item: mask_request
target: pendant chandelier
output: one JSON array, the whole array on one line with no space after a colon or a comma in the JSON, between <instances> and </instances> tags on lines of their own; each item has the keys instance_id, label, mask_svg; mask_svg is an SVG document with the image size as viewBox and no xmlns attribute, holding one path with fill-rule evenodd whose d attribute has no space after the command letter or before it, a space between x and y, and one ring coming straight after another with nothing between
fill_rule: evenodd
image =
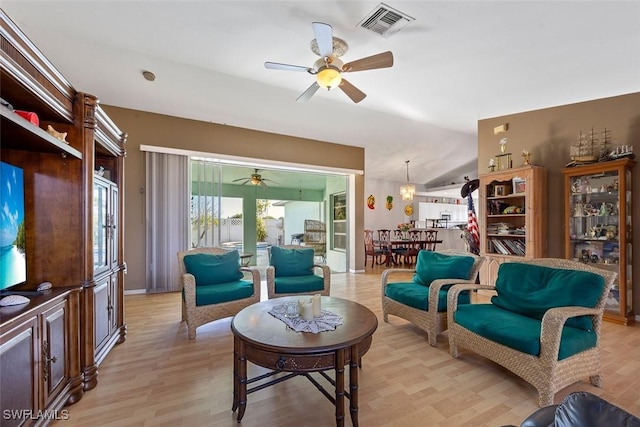
<instances>
[{"instance_id":1,"label":"pendant chandelier","mask_svg":"<svg viewBox=\"0 0 640 427\"><path fill-rule=\"evenodd\" d=\"M400 188L400 193L402 197L402 200L409 201L413 200L413 198L415 194L415 185L409 183L409 159L404 162L406 163L407 175L407 183L402 185Z\"/></svg>"}]
</instances>

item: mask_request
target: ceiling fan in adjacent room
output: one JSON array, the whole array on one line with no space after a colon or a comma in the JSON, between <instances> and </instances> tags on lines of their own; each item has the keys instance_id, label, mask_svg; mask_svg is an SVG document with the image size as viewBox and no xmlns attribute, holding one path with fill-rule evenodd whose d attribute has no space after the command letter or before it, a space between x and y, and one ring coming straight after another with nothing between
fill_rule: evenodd
<instances>
[{"instance_id":1,"label":"ceiling fan in adjacent room","mask_svg":"<svg viewBox=\"0 0 640 427\"><path fill-rule=\"evenodd\" d=\"M249 177L241 178L233 180L232 182L237 182L244 181L239 184L244 185L250 183L255 186L262 185L260 186L269 187L265 181L275 184L279 184L276 181L262 177L262 175L258 173L259 169L254 169L254 173Z\"/></svg>"},{"instance_id":2,"label":"ceiling fan in adjacent room","mask_svg":"<svg viewBox=\"0 0 640 427\"><path fill-rule=\"evenodd\" d=\"M340 88L353 102L358 103L367 95L342 77L342 73L393 67L393 54L389 51L385 52L346 63L339 59L348 49L347 43L343 40L333 36L332 28L329 24L313 21L312 26L315 38L311 43L311 50L320 57L312 67L299 66L272 62L265 62L265 67L269 69L296 71L304 71L316 76L316 81L297 98L297 102L304 102L310 99L320 87L330 90L336 87Z\"/></svg>"}]
</instances>

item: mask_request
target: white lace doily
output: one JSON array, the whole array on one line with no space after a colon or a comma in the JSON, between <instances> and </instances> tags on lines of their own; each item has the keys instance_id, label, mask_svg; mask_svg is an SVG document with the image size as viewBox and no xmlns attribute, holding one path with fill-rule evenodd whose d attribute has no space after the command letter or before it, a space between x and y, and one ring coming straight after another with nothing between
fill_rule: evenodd
<instances>
[{"instance_id":1,"label":"white lace doily","mask_svg":"<svg viewBox=\"0 0 640 427\"><path fill-rule=\"evenodd\" d=\"M286 304L282 304L273 307L268 313L282 321L288 326L297 332L307 332L316 333L333 330L343 323L341 316L326 310L321 310L321 315L309 321L303 319L300 316L291 318L286 317L285 314Z\"/></svg>"}]
</instances>

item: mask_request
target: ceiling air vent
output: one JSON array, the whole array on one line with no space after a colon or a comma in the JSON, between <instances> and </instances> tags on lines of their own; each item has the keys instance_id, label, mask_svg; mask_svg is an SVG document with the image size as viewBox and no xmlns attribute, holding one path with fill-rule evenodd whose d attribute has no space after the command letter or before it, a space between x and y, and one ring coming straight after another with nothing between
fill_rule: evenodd
<instances>
[{"instance_id":1,"label":"ceiling air vent","mask_svg":"<svg viewBox=\"0 0 640 427\"><path fill-rule=\"evenodd\" d=\"M382 36L387 37L397 32L402 28L415 19L383 3L381 3L361 21L358 26L372 31Z\"/></svg>"}]
</instances>

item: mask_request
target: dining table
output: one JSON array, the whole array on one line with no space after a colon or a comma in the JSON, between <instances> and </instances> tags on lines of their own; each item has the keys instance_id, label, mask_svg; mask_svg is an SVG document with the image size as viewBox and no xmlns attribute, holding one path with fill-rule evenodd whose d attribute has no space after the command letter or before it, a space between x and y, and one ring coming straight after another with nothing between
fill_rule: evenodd
<instances>
[{"instance_id":1,"label":"dining table","mask_svg":"<svg viewBox=\"0 0 640 427\"><path fill-rule=\"evenodd\" d=\"M390 240L373 240L374 245L379 248L382 248L385 255L385 259L383 262L386 266L397 265L399 264L398 260L395 258L394 249L409 247L416 249L416 252L420 250L435 250L437 244L441 244L444 242L440 239L432 240L422 239L418 240L404 239L392 239ZM428 249L431 244L434 248Z\"/></svg>"}]
</instances>

